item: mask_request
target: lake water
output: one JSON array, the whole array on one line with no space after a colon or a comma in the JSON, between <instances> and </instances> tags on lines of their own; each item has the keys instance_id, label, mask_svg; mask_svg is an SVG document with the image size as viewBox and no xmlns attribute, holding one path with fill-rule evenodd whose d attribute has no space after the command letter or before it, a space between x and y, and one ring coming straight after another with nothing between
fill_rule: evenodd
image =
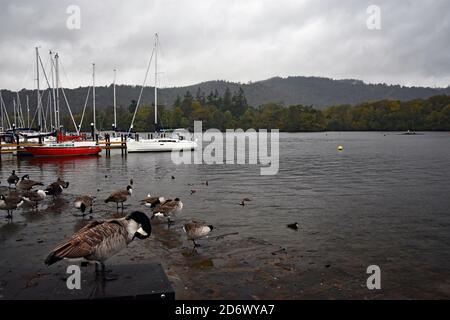
<instances>
[{"instance_id":1,"label":"lake water","mask_svg":"<svg viewBox=\"0 0 450 320\"><path fill-rule=\"evenodd\" d=\"M396 133L364 132L342 133L280 133L280 169L276 176L261 176L258 165L174 165L170 159L170 153L132 154L122 157L119 151L113 151L110 157L68 159L21 159L3 154L1 162L1 179L3 187L12 169L48 184L59 176L71 183L63 198L67 201L57 206L46 200L44 214L17 211L12 225L0 220L0 262L5 265L42 263L47 252L72 232L77 221L70 203L72 195L92 194L103 200L113 190L125 188L130 178L134 180L134 192L126 210L136 209L147 210L137 202L148 194L182 198L184 208L170 234L160 229L146 247L154 248L152 260L162 260L166 267L173 262L175 272L168 272L179 297L220 298L226 297L301 298L450 298L450 133L441 132L407 136ZM184 222L191 219L204 221L215 226L214 234L240 233L223 242L205 240L199 255L203 258L212 256L213 265L206 271L202 268L181 269L187 264L184 249L189 246L179 229ZM290 256L263 270L258 267L261 258L267 264L278 256L269 254L263 258L249 252L248 289L240 288L237 293L227 293L230 288L223 284L221 289L217 283L229 281L238 269L228 260L240 245L249 244L255 251L271 246L284 249ZM382 275L382 290L370 293L365 286L368 265L379 265ZM256 288L252 281L265 281L264 270L269 270L270 278L280 279L279 292ZM198 292L182 292L200 273L212 282L208 290L200 291L209 284L198 285ZM106 217L115 211L115 205L101 204L101 213L94 212L94 218ZM299 231L289 230L285 224L299 222ZM237 204L244 196L252 199L244 208ZM27 255L27 241L34 244L33 254ZM290 266L286 274L278 266L283 263ZM118 263L129 257L125 254L115 258ZM34 240L40 237L46 241L38 246ZM261 273L252 278L251 267ZM143 248L133 244L133 253ZM345 146L342 152L337 151L337 145ZM260 292L253 296L252 290Z\"/></svg>"}]
</instances>

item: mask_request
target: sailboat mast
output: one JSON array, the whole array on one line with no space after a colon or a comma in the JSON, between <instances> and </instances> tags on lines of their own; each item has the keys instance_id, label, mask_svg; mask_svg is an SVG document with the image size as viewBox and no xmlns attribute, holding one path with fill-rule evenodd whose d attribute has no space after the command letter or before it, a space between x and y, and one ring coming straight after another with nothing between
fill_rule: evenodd
<instances>
[{"instance_id":1,"label":"sailboat mast","mask_svg":"<svg viewBox=\"0 0 450 320\"><path fill-rule=\"evenodd\" d=\"M3 106L3 100L1 90L0 93L0 107L1 123L1 130L4 131L4 123Z\"/></svg>"},{"instance_id":2,"label":"sailboat mast","mask_svg":"<svg viewBox=\"0 0 450 320\"><path fill-rule=\"evenodd\" d=\"M26 98L27 108L27 128L30 128L30 119L29 114L30 116L29 110L30 112L29 105L29 98L27 94Z\"/></svg>"},{"instance_id":3,"label":"sailboat mast","mask_svg":"<svg viewBox=\"0 0 450 320\"><path fill-rule=\"evenodd\" d=\"M155 112L154 116L155 128L155 133L157 130L157 55L158 49L157 51L158 39L158 35L156 32L155 37L155 78L154 97L155 95L154 102L154 108Z\"/></svg>"},{"instance_id":4,"label":"sailboat mast","mask_svg":"<svg viewBox=\"0 0 450 320\"><path fill-rule=\"evenodd\" d=\"M59 56L57 52L55 55L55 74L56 94L56 101L57 123L56 123L58 130L60 127L60 114L59 95Z\"/></svg>"},{"instance_id":5,"label":"sailboat mast","mask_svg":"<svg viewBox=\"0 0 450 320\"><path fill-rule=\"evenodd\" d=\"M39 63L39 48L35 46L36 56L36 74L37 94L37 100L38 120L38 131L41 131L42 127L42 121L41 123L42 117L42 109L40 96L40 92ZM28 121L28 128L29 126L29 119ZM27 108L29 109L28 106L27 104Z\"/></svg>"},{"instance_id":6,"label":"sailboat mast","mask_svg":"<svg viewBox=\"0 0 450 320\"><path fill-rule=\"evenodd\" d=\"M96 98L95 91L95 63L92 64L93 68L92 82L93 92L93 120L94 132L96 132L96 106L95 101L96 103L95 96Z\"/></svg>"},{"instance_id":7,"label":"sailboat mast","mask_svg":"<svg viewBox=\"0 0 450 320\"><path fill-rule=\"evenodd\" d=\"M13 125L16 126L17 126L17 122L16 109L16 101L14 97L13 101L13 105L14 117L14 121Z\"/></svg>"},{"instance_id":8,"label":"sailboat mast","mask_svg":"<svg viewBox=\"0 0 450 320\"><path fill-rule=\"evenodd\" d=\"M114 116L114 131L115 131L117 127L117 123L116 106L116 69L114 69L114 74L113 91L113 98Z\"/></svg>"},{"instance_id":9,"label":"sailboat mast","mask_svg":"<svg viewBox=\"0 0 450 320\"><path fill-rule=\"evenodd\" d=\"M54 64L53 55L52 51L50 51L51 77L52 85L51 92L53 105L53 109L54 123L53 122L54 128L57 128L57 120L56 101L55 89L54 70Z\"/></svg>"}]
</instances>

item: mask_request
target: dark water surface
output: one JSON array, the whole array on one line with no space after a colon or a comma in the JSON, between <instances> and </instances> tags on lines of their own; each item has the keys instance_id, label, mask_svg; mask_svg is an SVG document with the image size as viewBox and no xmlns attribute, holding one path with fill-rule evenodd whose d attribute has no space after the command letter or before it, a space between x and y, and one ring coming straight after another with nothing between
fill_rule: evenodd
<instances>
[{"instance_id":1,"label":"dark water surface","mask_svg":"<svg viewBox=\"0 0 450 320\"><path fill-rule=\"evenodd\" d=\"M33 265L44 270L43 262L47 252L81 225L70 202L76 194L92 194L103 200L113 190L125 188L130 178L134 179L134 192L125 212L135 209L148 210L137 203L148 194L182 198L185 208L169 231L165 225L156 226L152 238L142 243L131 243L130 249L111 259L110 263L139 262L149 260L162 262L177 292L177 297L188 298L450 298L450 133L426 133L422 135L406 136L395 133L313 133L281 134L279 175L273 176L259 176L259 167L248 165L173 165L169 153L145 154L129 154L125 157L115 150L110 157L67 159L21 159L3 154L1 162L1 183L3 187L12 169L48 184L59 176L70 182L70 187L57 202L46 199L40 214L18 209L13 224L0 220L0 262L3 267L12 268L17 265ZM189 219L201 220L216 226L212 236L236 232L240 234L218 239L202 240L203 245L194 255L180 228ZM374 292L366 289L366 267L374 264L380 266L382 274L382 290ZM115 211L115 204L106 205L100 200L93 218L109 218ZM301 224L298 231L287 229L286 224L295 222ZM253 200L243 208L238 203L244 196ZM344 152L336 151L338 145L344 145Z\"/></svg>"}]
</instances>

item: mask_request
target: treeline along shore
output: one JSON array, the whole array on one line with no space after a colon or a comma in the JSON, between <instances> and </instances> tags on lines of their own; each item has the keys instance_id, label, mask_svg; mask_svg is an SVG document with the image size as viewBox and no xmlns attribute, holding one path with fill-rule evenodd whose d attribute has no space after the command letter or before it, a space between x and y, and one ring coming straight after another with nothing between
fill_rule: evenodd
<instances>
[{"instance_id":1,"label":"treeline along shore","mask_svg":"<svg viewBox=\"0 0 450 320\"><path fill-rule=\"evenodd\" d=\"M204 129L213 128L222 130L239 128L244 129L278 129L283 132L355 131L450 131L450 96L446 95L433 96L427 99L417 99L409 101L384 100L362 103L355 105L337 105L321 110L317 109L312 106L298 105L287 106L279 103L267 103L256 107L248 105L243 88L239 88L235 93L227 89L222 96L217 91L213 91L206 95L199 90L195 95L187 91L183 97L178 96L172 106L158 106L158 116L161 126L166 129L173 128L192 128L194 120L202 120ZM140 132L154 131L154 106L147 104L139 106L134 124L133 131ZM128 130L137 103L133 99L128 106L119 106L117 110L118 128L122 130ZM109 130L113 121L113 109L108 107L97 111L97 128L101 130ZM63 125L70 130L73 126L70 118L66 116L63 120ZM85 120L81 130L90 131L90 121ZM85 115L85 119L92 119L92 111L88 110ZM74 114L75 121L79 124L82 114Z\"/></svg>"}]
</instances>

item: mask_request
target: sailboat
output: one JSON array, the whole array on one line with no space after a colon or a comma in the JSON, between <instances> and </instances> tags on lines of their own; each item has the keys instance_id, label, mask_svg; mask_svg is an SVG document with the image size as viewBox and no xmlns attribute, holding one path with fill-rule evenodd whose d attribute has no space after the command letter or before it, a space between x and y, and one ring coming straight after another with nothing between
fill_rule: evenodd
<instances>
[{"instance_id":1,"label":"sailboat","mask_svg":"<svg viewBox=\"0 0 450 320\"><path fill-rule=\"evenodd\" d=\"M25 147L25 150L35 157L52 157L75 156L84 156L97 155L101 152L101 148L97 145L95 141L89 141L83 140L84 137L80 135L75 123L74 124L77 131L77 135L66 135L61 131L59 106L59 79L58 54L55 54L55 61L56 92L54 108L55 106L55 123L58 128L60 128L57 132L56 142L50 142L48 141L41 145L35 146L29 146ZM93 105L94 111L94 122L95 120L95 92L94 95L94 101ZM74 120L70 108L64 95L73 122ZM38 91L38 102L40 98L39 95L39 88ZM95 79L94 81L94 89L95 87Z\"/></svg>"},{"instance_id":2,"label":"sailboat","mask_svg":"<svg viewBox=\"0 0 450 320\"><path fill-rule=\"evenodd\" d=\"M141 139L129 140L127 143L127 149L129 153L148 152L163 152L187 150L193 150L197 147L197 143L191 140L186 136L176 132L172 133L171 137L166 137L166 133L157 131L158 126L157 107L158 98L157 93L158 68L157 59L159 39L158 38L158 34L155 34L155 39L152 57L155 56L155 75L154 98L154 117L155 133L153 134L154 138L148 139ZM129 132L131 132L134 120L140 101L148 72L148 68L138 100ZM149 67L150 67L152 58L150 58Z\"/></svg>"}]
</instances>

